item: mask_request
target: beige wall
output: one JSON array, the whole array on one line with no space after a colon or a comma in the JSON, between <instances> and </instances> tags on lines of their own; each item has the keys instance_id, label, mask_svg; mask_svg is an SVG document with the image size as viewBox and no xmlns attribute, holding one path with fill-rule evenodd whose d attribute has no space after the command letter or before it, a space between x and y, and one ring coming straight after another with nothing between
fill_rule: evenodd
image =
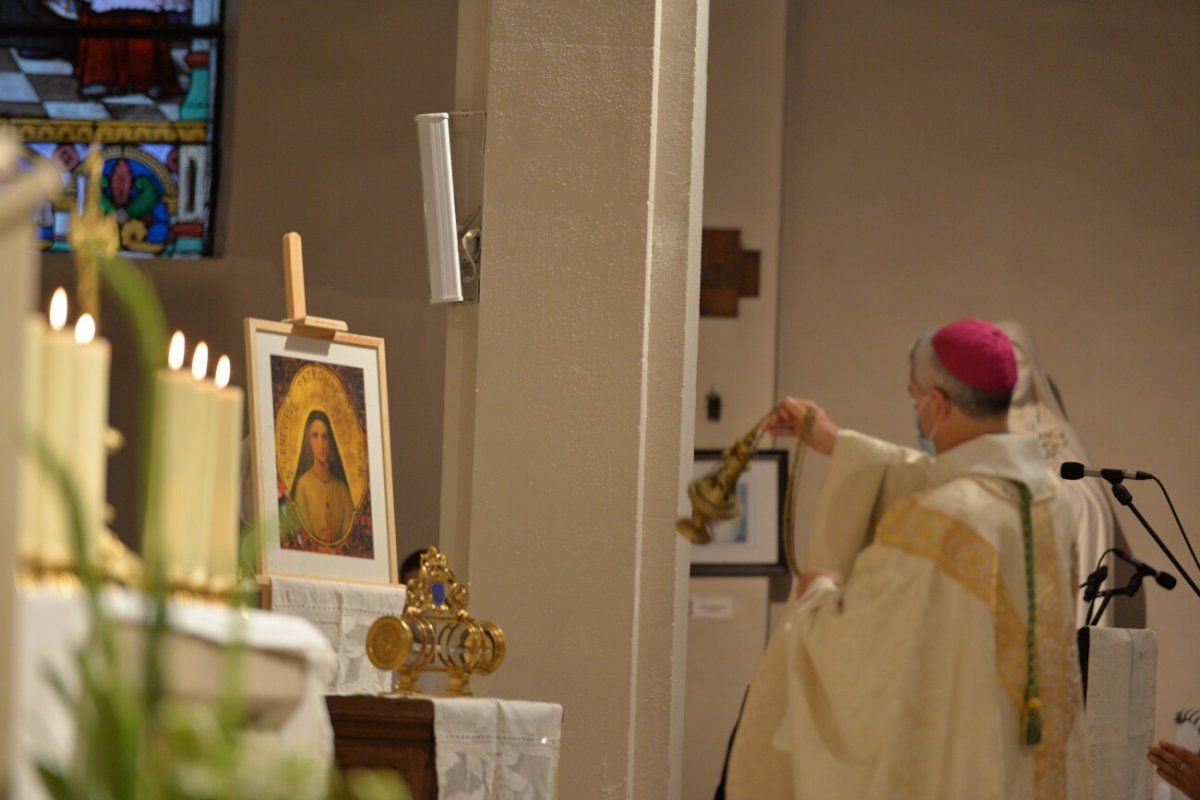
<instances>
[{"instance_id":1,"label":"beige wall","mask_svg":"<svg viewBox=\"0 0 1200 800\"><path fill-rule=\"evenodd\" d=\"M685 699L684 776L684 800L710 800L720 780L728 743L740 710L745 691L761 658L768 631L768 578L764 576L747 577L696 577L690 579L687 666L687 691Z\"/></svg>"},{"instance_id":2,"label":"beige wall","mask_svg":"<svg viewBox=\"0 0 1200 800\"><path fill-rule=\"evenodd\" d=\"M913 438L904 353L914 336L940 322L966 315L1020 320L1030 329L1092 456L1100 464L1152 470L1165 481L1185 522L1200 519L1200 463L1193 405L1200 385L1197 361L1200 236L1200 8L1185 0L1049 4L1027 0L971 3L849 1L790 4L783 214L779 390L816 397L839 422L906 443ZM1149 624L1160 635L1158 734L1174 733L1169 721L1176 708L1200 705L1200 652L1194 643L1200 602L1183 583L1171 594L1149 585ZM1139 506L1181 557L1187 557L1168 510L1151 483L1133 486ZM1154 565L1168 563L1124 510L1119 515L1135 553ZM805 520L819 472L813 459L798 517Z\"/></svg>"},{"instance_id":3,"label":"beige wall","mask_svg":"<svg viewBox=\"0 0 1200 800\"><path fill-rule=\"evenodd\" d=\"M761 250L760 296L740 299L737 318L701 317L697 366L696 447L723 448L747 432L775 401L775 360L779 250L779 207L782 178L783 87L786 0L716 0L711 7L708 107L705 156L704 227L741 228L743 249ZM721 420L709 422L705 413L705 397L712 388L723 398Z\"/></svg>"},{"instance_id":4,"label":"beige wall","mask_svg":"<svg viewBox=\"0 0 1200 800\"><path fill-rule=\"evenodd\" d=\"M443 0L362 0L351 13L334 13L324 0L296 0L286 4L286 14L274 3L243 2L230 22L218 222L217 257L194 262L150 262L145 267L160 289L170 324L232 356L236 384L245 385L242 317L284 318L280 236L294 229L303 235L309 311L314 315L344 319L353 331L383 337L387 343L389 400L398 554L436 541L438 529L445 308L427 305L419 165L413 114L452 108L454 97L456 6ZM136 430L132 355L123 331L110 327L105 334L114 339L113 423L128 435ZM118 531L133 542L139 535L133 520L132 445L111 464L109 494L118 508ZM46 259L45 290L69 278L65 259ZM109 313L110 326L120 321Z\"/></svg>"},{"instance_id":5,"label":"beige wall","mask_svg":"<svg viewBox=\"0 0 1200 800\"><path fill-rule=\"evenodd\" d=\"M747 432L775 401L779 218L782 166L786 0L714 0L710 8L707 110L705 152L704 226L741 228L744 248L761 250L760 297L740 299L737 318L700 317L695 410L696 447L725 448ZM765 578L692 579L689 584L692 599L717 594L731 599L736 607L732 619L693 619L688 622L688 660L684 739L684 798L710 798L717 784L725 751L750 675L766 642L768 582ZM705 395L714 387L722 397L721 420L706 420Z\"/></svg>"}]
</instances>

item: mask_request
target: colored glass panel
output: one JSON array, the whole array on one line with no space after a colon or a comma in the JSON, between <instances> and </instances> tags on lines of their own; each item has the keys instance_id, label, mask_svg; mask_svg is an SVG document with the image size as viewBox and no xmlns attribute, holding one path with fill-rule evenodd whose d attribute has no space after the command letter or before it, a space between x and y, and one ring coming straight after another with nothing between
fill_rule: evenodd
<instances>
[{"instance_id":1,"label":"colored glass panel","mask_svg":"<svg viewBox=\"0 0 1200 800\"><path fill-rule=\"evenodd\" d=\"M119 223L122 251L133 256L185 257L210 254L214 166L217 153L217 71L222 42L219 0L3 0L0 4L0 118L12 126L25 145L26 163L45 161L59 171L65 192L37 212L42 247L50 251L68 251L70 217L82 200L88 176L82 163L91 145L99 146L102 155L101 202Z\"/></svg>"}]
</instances>

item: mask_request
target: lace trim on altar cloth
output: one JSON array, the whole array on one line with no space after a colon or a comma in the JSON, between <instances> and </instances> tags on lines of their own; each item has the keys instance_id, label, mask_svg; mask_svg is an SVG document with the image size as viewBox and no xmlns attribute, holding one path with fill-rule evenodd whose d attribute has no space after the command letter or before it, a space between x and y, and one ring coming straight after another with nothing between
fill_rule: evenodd
<instances>
[{"instance_id":1,"label":"lace trim on altar cloth","mask_svg":"<svg viewBox=\"0 0 1200 800\"><path fill-rule=\"evenodd\" d=\"M376 669L367 658L365 643L368 629L380 617L385 615L402 616L405 604L405 586L377 586L271 576L271 610L306 618L328 638L336 655L337 669L332 673L326 686L328 694L377 694L392 690L393 673Z\"/></svg>"},{"instance_id":2,"label":"lace trim on altar cloth","mask_svg":"<svg viewBox=\"0 0 1200 800\"><path fill-rule=\"evenodd\" d=\"M559 704L476 698L434 698L436 765L440 800L479 800L495 798L502 800L552 800L555 796L563 708Z\"/></svg>"}]
</instances>

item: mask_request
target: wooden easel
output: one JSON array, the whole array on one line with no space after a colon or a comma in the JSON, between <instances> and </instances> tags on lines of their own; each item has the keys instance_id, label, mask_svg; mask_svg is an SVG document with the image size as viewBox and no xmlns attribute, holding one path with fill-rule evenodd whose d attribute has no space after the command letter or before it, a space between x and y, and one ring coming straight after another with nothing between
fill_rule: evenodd
<instances>
[{"instance_id":1,"label":"wooden easel","mask_svg":"<svg viewBox=\"0 0 1200 800\"><path fill-rule=\"evenodd\" d=\"M378 377L379 428L381 432L382 484L391 488L392 480L390 448L385 444L390 441L384 344L380 338L350 333L345 321L307 315L301 237L297 232L288 232L282 238L284 277L287 311L287 318L279 322L249 318L245 320L247 365L257 364L255 339L258 332L268 332L286 336L326 340L330 343L372 349ZM250 413L251 461L253 474L255 509L264 507L262 464L257 452L260 442L260 416L256 411L263 400L271 402L269 385L267 398L258 398L259 386L252 372L246 389ZM379 500L373 501L375 513L388 532L387 543L390 576L386 582L346 577L335 578L340 582L376 585L393 585L399 582L395 535L395 516L390 488ZM271 608L271 578L266 565L264 550L260 545L259 564L255 580L262 593L263 609ZM312 576L276 570L270 574L297 577Z\"/></svg>"},{"instance_id":2,"label":"wooden easel","mask_svg":"<svg viewBox=\"0 0 1200 800\"><path fill-rule=\"evenodd\" d=\"M295 232L288 232L282 238L284 276L287 310L287 317L284 322L302 328L309 329L310 333L325 331L332 333L348 331L348 325L344 321L307 315L301 236Z\"/></svg>"}]
</instances>

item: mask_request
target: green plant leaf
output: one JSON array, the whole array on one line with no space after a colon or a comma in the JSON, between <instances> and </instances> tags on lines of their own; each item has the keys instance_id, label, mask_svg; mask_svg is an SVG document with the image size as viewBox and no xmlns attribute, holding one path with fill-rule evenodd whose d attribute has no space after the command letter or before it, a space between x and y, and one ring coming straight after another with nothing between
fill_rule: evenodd
<instances>
[{"instance_id":1,"label":"green plant leaf","mask_svg":"<svg viewBox=\"0 0 1200 800\"><path fill-rule=\"evenodd\" d=\"M47 794L55 800L75 800L75 796L65 775L57 768L40 762L37 766L37 770Z\"/></svg>"}]
</instances>

